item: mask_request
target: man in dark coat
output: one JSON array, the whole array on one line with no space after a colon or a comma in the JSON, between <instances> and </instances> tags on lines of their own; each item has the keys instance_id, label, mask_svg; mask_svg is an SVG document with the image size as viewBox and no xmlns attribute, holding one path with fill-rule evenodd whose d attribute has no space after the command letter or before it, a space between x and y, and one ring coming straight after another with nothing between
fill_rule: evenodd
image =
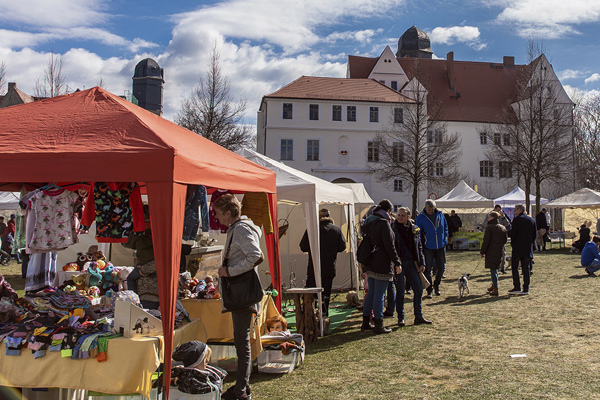
<instances>
[{"instance_id":1,"label":"man in dark coat","mask_svg":"<svg viewBox=\"0 0 600 400\"><path fill-rule=\"evenodd\" d=\"M327 316L333 281L336 275L336 265L337 253L345 251L346 247L346 242L340 228L334 225L334 221L330 216L330 212L326 209L321 209L319 213L320 219L319 223L320 227L319 234L320 232L320 250L321 278L323 290L323 314ZM306 287L316 287L316 282L313 263L307 231L305 231L300 243L300 247L303 252L308 252L309 258L307 272L307 276Z\"/></svg>"},{"instance_id":2,"label":"man in dark coat","mask_svg":"<svg viewBox=\"0 0 600 400\"><path fill-rule=\"evenodd\" d=\"M512 228L510 232L512 251L512 265L513 289L508 292L510 294L529 294L530 274L530 265L533 258L533 246L535 241L537 229L535 221L525 213L525 207L521 204L515 205L515 216L512 222ZM520 262L523 278L523 290L521 290L518 267Z\"/></svg>"},{"instance_id":3,"label":"man in dark coat","mask_svg":"<svg viewBox=\"0 0 600 400\"><path fill-rule=\"evenodd\" d=\"M538 250L546 251L546 239L548 232L549 228L546 215L547 209L543 207L540 212L536 216L536 223L537 229L539 233L540 239L538 239ZM540 241L541 243L541 250L539 246Z\"/></svg>"},{"instance_id":4,"label":"man in dark coat","mask_svg":"<svg viewBox=\"0 0 600 400\"><path fill-rule=\"evenodd\" d=\"M498 296L498 271L497 271L501 264L501 260L504 254L504 247L507 240L507 232L505 227L498 223L499 213L493 211L488 214L488 224L485 230L483 242L480 251L481 256L485 258L485 268L490 269L491 273L492 284L488 290L488 293L492 296Z\"/></svg>"}]
</instances>

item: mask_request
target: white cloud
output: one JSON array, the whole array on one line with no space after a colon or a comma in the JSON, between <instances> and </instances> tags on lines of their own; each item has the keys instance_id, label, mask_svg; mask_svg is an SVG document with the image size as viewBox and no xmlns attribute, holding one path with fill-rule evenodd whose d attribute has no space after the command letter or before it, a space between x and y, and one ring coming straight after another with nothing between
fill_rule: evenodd
<instances>
[{"instance_id":1,"label":"white cloud","mask_svg":"<svg viewBox=\"0 0 600 400\"><path fill-rule=\"evenodd\" d=\"M535 0L507 0L502 3L506 8L498 15L497 22L504 24L514 24L519 35L523 37L542 37L547 39L558 38L571 33L579 33L572 25L598 22L600 18L600 2L596 0L547 0L543 1Z\"/></svg>"},{"instance_id":2,"label":"white cloud","mask_svg":"<svg viewBox=\"0 0 600 400\"><path fill-rule=\"evenodd\" d=\"M487 44L480 42L480 32L477 27L469 26L453 26L451 27L437 27L428 33L430 39L432 43L451 45L457 42L464 43L476 50L481 50L487 46Z\"/></svg>"},{"instance_id":3,"label":"white cloud","mask_svg":"<svg viewBox=\"0 0 600 400\"><path fill-rule=\"evenodd\" d=\"M376 30L370 29L358 31L333 32L323 39L323 41L331 43L341 40L351 40L356 41L362 44L366 44L371 42L372 37L382 32L384 30L380 28Z\"/></svg>"},{"instance_id":4,"label":"white cloud","mask_svg":"<svg viewBox=\"0 0 600 400\"><path fill-rule=\"evenodd\" d=\"M65 28L81 26L92 26L106 22L110 16L104 12L106 0L21 0L17 1L13 0L0 0L0 21L7 23L15 23L19 25L24 25L38 29L42 28L55 27Z\"/></svg>"},{"instance_id":5,"label":"white cloud","mask_svg":"<svg viewBox=\"0 0 600 400\"><path fill-rule=\"evenodd\" d=\"M564 81L562 80L576 79L580 78L584 76L585 72L577 70L574 70L569 69L562 71L557 74L559 80Z\"/></svg>"},{"instance_id":6,"label":"white cloud","mask_svg":"<svg viewBox=\"0 0 600 400\"><path fill-rule=\"evenodd\" d=\"M598 73L593 73L593 74L584 80L585 84L591 83L592 82L599 81L600 79L600 74Z\"/></svg>"}]
</instances>

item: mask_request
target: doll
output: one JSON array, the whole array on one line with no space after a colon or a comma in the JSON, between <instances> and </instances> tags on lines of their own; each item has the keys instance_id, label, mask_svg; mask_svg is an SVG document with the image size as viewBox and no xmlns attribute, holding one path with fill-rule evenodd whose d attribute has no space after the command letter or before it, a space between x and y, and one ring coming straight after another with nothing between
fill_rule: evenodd
<instances>
[{"instance_id":1,"label":"doll","mask_svg":"<svg viewBox=\"0 0 600 400\"><path fill-rule=\"evenodd\" d=\"M287 330L287 322L286 320L283 316L279 315L275 315L277 316L270 317L266 322L266 332L269 333L274 332L272 331L282 332L286 331L289 333Z\"/></svg>"}]
</instances>

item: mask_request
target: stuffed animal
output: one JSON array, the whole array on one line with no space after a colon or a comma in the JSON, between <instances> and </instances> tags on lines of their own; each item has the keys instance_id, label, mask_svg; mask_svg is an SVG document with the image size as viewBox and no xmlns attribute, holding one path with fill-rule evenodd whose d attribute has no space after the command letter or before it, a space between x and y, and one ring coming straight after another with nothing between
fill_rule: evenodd
<instances>
[{"instance_id":1,"label":"stuffed animal","mask_svg":"<svg viewBox=\"0 0 600 400\"><path fill-rule=\"evenodd\" d=\"M90 296L94 298L96 298L100 296L100 289L96 286L90 286L88 290L88 296Z\"/></svg>"},{"instance_id":2,"label":"stuffed animal","mask_svg":"<svg viewBox=\"0 0 600 400\"><path fill-rule=\"evenodd\" d=\"M112 265L111 263L111 265L106 267L102 273L102 288L105 292L108 289L112 289L114 292L115 290L116 289L112 288L116 286L114 279L113 271L114 269Z\"/></svg>"},{"instance_id":3,"label":"stuffed animal","mask_svg":"<svg viewBox=\"0 0 600 400\"><path fill-rule=\"evenodd\" d=\"M63 271L79 271L81 270L78 264L76 263L66 263L62 268Z\"/></svg>"},{"instance_id":4,"label":"stuffed animal","mask_svg":"<svg viewBox=\"0 0 600 400\"><path fill-rule=\"evenodd\" d=\"M88 287L87 288L86 283L87 273L80 273L82 274L77 274L70 276L73 281L75 285L75 289L80 293L82 293L83 292L86 296Z\"/></svg>"},{"instance_id":5,"label":"stuffed animal","mask_svg":"<svg viewBox=\"0 0 600 400\"><path fill-rule=\"evenodd\" d=\"M88 281L90 286L99 286L101 281L102 281L103 276L102 274L95 263L96 262L90 262L90 264L87 269L87 271L89 275L89 279Z\"/></svg>"},{"instance_id":6,"label":"stuffed animal","mask_svg":"<svg viewBox=\"0 0 600 400\"><path fill-rule=\"evenodd\" d=\"M76 290L75 286L69 285L68 285L63 288L63 292L67 293L71 293L76 291Z\"/></svg>"},{"instance_id":7,"label":"stuffed animal","mask_svg":"<svg viewBox=\"0 0 600 400\"><path fill-rule=\"evenodd\" d=\"M134 267L116 267L118 271L119 278L118 289L119 291L123 290L127 290L127 278L129 274L133 271Z\"/></svg>"},{"instance_id":8,"label":"stuffed animal","mask_svg":"<svg viewBox=\"0 0 600 400\"><path fill-rule=\"evenodd\" d=\"M78 266L79 267L78 270L82 271L84 266L87 262L93 261L91 255L81 253L80 251L78 254L77 252L77 259L76 263Z\"/></svg>"}]
</instances>

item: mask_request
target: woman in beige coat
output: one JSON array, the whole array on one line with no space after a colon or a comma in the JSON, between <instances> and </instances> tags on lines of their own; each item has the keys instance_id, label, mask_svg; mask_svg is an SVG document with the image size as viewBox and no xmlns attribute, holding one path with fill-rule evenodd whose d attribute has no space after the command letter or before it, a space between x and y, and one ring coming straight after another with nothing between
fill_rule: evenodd
<instances>
[{"instance_id":1,"label":"woman in beige coat","mask_svg":"<svg viewBox=\"0 0 600 400\"><path fill-rule=\"evenodd\" d=\"M493 211L488 214L488 224L485 230L483 243L480 251L481 257L485 257L485 268L490 268L492 283L488 291L491 296L498 296L498 270L502 264L503 248L507 240L507 233L506 228L498 223L499 214Z\"/></svg>"}]
</instances>

